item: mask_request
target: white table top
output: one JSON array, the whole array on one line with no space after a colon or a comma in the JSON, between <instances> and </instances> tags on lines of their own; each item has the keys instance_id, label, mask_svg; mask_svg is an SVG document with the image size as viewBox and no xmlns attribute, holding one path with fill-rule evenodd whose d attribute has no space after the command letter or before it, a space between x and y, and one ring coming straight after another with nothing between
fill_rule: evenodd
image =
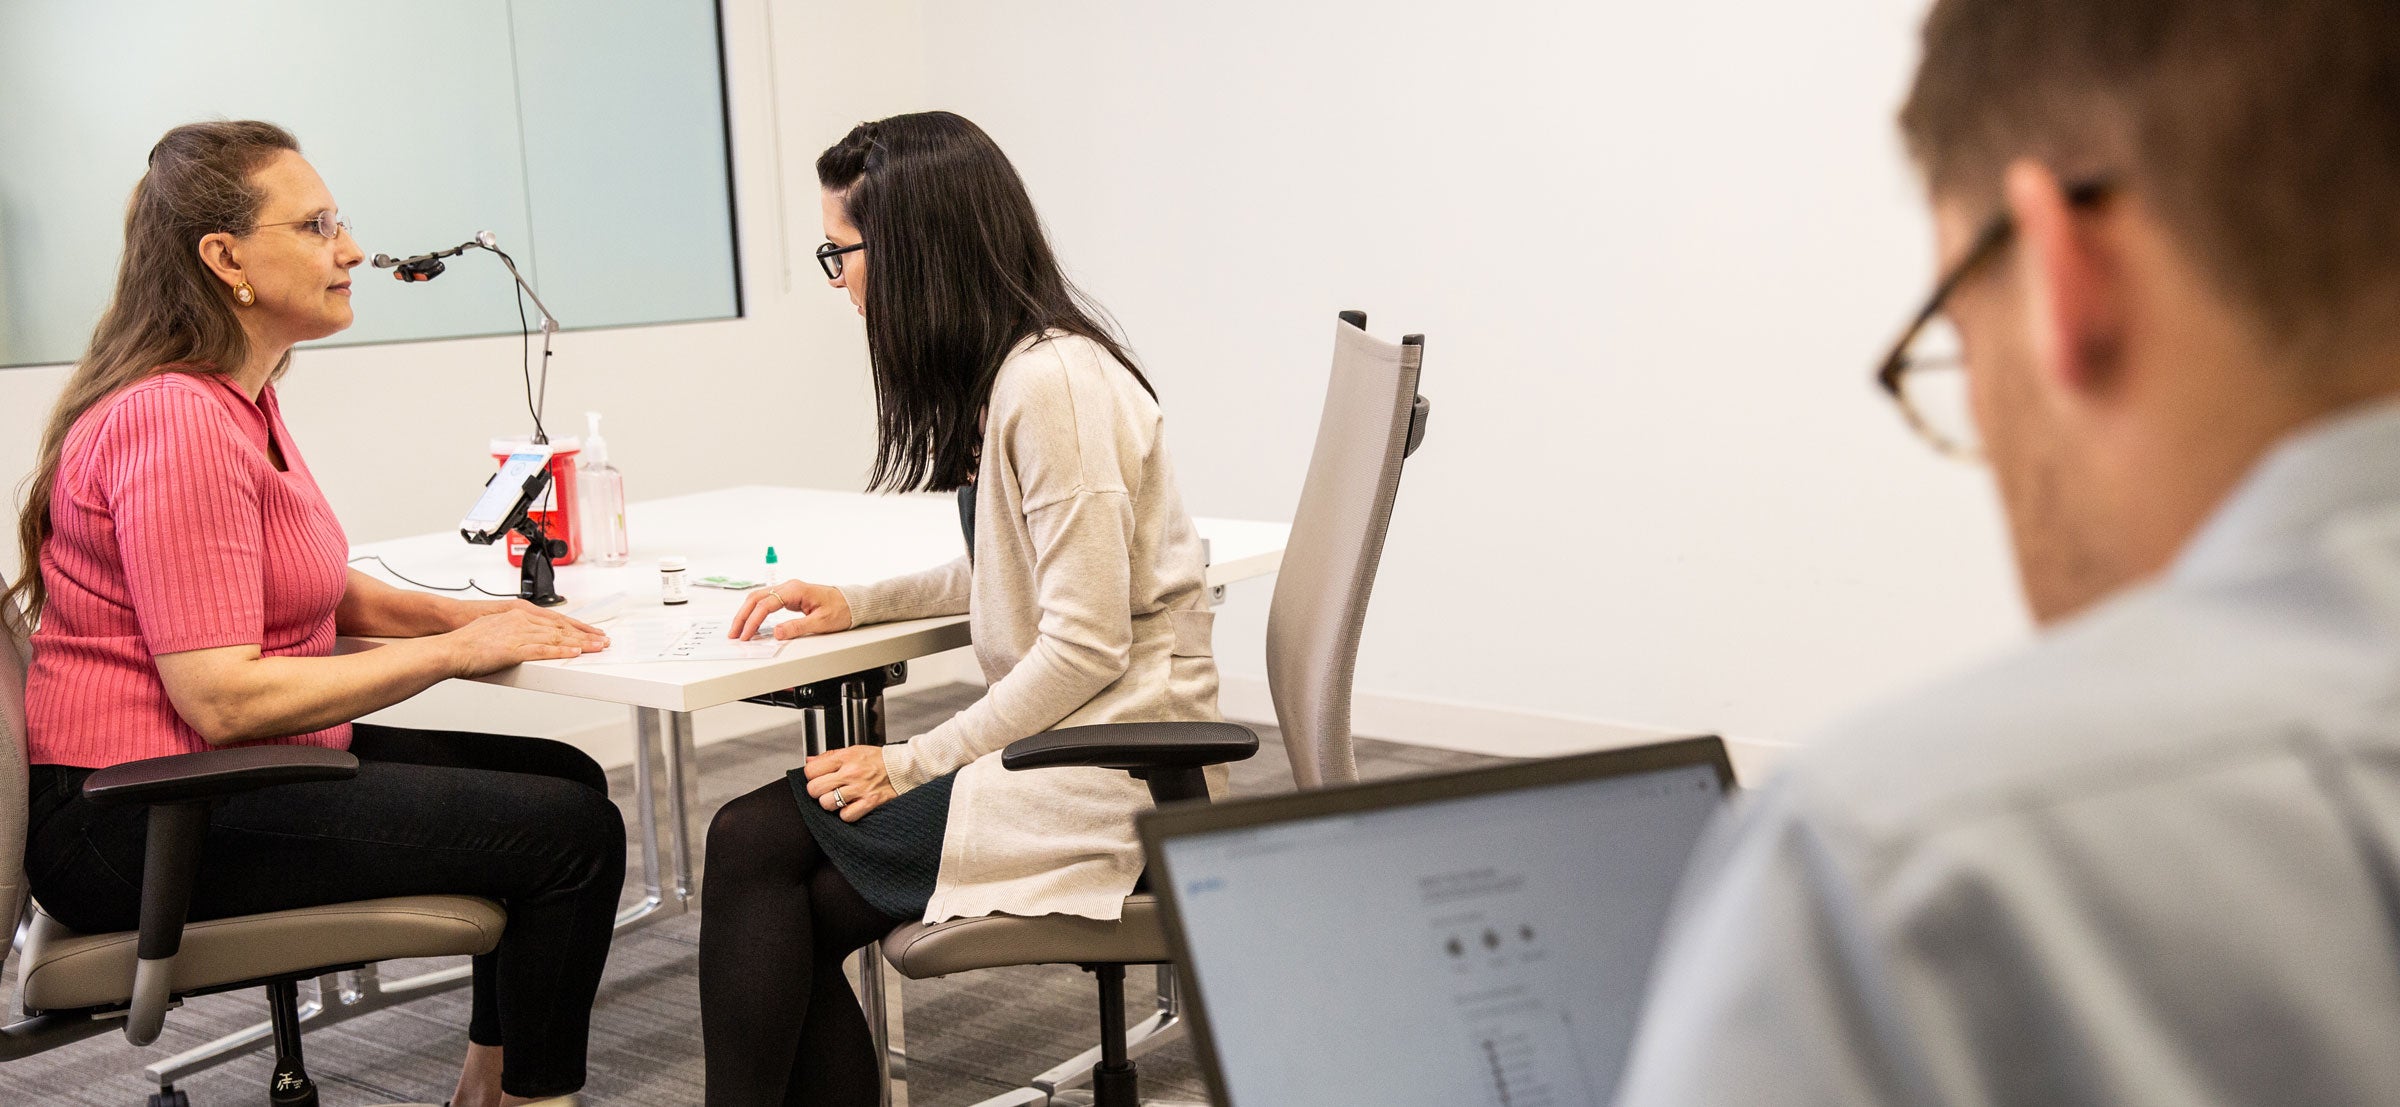
<instances>
[{"instance_id":1,"label":"white table top","mask_svg":"<svg viewBox=\"0 0 2400 1107\"><path fill-rule=\"evenodd\" d=\"M776 547L782 577L831 584L868 583L945 563L963 550L955 498L943 495L888 496L767 486L748 486L630 504L626 510L633 555L626 566L612 569L581 563L557 569L557 590L569 599L564 611L618 592L628 598L622 614L671 613L696 619L727 618L744 593L692 587L689 604L671 609L659 604L658 558L679 555L689 559L688 578L720 575L758 579L767 546ZM692 711L970 644L966 618L946 617L876 625L788 642L772 660L658 662L597 665L533 662L480 679L484 683L667 710ZM429 585L461 585L470 579L495 592L514 595L519 577L498 546L470 546L454 531L356 546L352 556L379 555L397 572ZM1194 521L1212 548L1207 582L1217 586L1275 573L1289 532L1288 524L1202 518ZM372 561L353 567L402 588L409 586ZM371 641L344 639L343 649L372 648Z\"/></svg>"}]
</instances>

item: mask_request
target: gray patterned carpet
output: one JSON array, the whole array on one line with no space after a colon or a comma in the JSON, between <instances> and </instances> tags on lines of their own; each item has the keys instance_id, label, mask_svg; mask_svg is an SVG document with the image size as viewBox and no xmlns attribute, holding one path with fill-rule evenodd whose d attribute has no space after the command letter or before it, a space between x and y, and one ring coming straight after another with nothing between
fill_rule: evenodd
<instances>
[{"instance_id":1,"label":"gray patterned carpet","mask_svg":"<svg viewBox=\"0 0 2400 1107\"><path fill-rule=\"evenodd\" d=\"M987 971L906 984L904 995L913 1107L957 1107L995 1095L1096 1043L1097 1015L1091 978L1069 966ZM698 917L689 914L621 937L615 944L595 1011L586 1104L701 1104L702 1068L695 969ZM328 1107L415 1100L439 1102L451 1089L465 1045L467 994L462 988L307 1033L307 1061ZM202 998L171 1014L160 1042L136 1051L114 1033L0 1067L0 1104L63 1104L138 1107L154 1088L141 1078L142 1065L265 1019L263 997L253 991ZM796 761L801 743L796 715L794 726L701 749L699 827L718 804L778 778ZM268 1057L254 1053L180 1083L200 1107L264 1102ZM1361 775L1387 777L1464 767L1491 759L1403 745L1360 740ZM1197 1102L1206 1098L1186 1043L1175 1043L1141 1060L1146 1093ZM889 701L891 731L917 733L974 700L982 689L959 684ZM1287 790L1293 786L1279 737L1270 729L1259 757L1233 767L1234 790L1245 795ZM1149 1007L1149 970L1129 973L1128 1008L1138 1016ZM387 980L440 966L435 961L385 964ZM631 809L630 769L611 774L617 801ZM13 965L0 983L11 1003L15 994Z\"/></svg>"}]
</instances>

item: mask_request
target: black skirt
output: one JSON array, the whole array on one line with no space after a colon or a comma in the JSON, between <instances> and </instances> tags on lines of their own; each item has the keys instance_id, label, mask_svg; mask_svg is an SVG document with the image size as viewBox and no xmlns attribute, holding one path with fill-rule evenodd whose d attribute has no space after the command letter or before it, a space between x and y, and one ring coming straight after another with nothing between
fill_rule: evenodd
<instances>
[{"instance_id":1,"label":"black skirt","mask_svg":"<svg viewBox=\"0 0 2400 1107\"><path fill-rule=\"evenodd\" d=\"M921 920L936 886L956 772L946 774L901 794L852 823L844 820L807 793L807 778L799 768L786 774L812 834L826 855L869 905L893 919Z\"/></svg>"},{"instance_id":2,"label":"black skirt","mask_svg":"<svg viewBox=\"0 0 2400 1107\"><path fill-rule=\"evenodd\" d=\"M896 797L852 824L808 794L804 770L795 768L786 774L812 834L832 862L870 906L895 919L921 920L936 886L956 772L945 774ZM971 560L974 552L975 486L971 480L956 491L962 534Z\"/></svg>"}]
</instances>

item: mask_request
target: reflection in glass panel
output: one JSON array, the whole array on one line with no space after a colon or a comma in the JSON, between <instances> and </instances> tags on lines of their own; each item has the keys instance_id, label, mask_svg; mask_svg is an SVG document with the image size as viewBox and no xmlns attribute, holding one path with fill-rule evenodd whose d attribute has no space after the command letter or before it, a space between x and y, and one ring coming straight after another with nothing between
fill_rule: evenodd
<instances>
[{"instance_id":1,"label":"reflection in glass panel","mask_svg":"<svg viewBox=\"0 0 2400 1107\"><path fill-rule=\"evenodd\" d=\"M0 366L69 362L79 356L107 299L120 252L124 205L158 136L173 125L203 118L262 118L294 131L368 252L407 256L456 245L490 229L568 329L729 317L740 314L717 10L712 0L446 0L334 5L287 0L198 5L167 0L94 0L85 3L0 5L0 144ZM345 344L515 332L519 324L509 277L489 254L472 253L435 282L404 286L362 266L355 296L359 323L331 342Z\"/></svg>"}]
</instances>

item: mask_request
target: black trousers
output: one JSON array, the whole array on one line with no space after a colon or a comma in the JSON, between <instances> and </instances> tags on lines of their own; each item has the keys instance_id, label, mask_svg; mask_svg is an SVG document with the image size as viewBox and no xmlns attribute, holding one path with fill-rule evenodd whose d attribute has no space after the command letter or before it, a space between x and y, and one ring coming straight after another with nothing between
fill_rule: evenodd
<instances>
[{"instance_id":1,"label":"black trousers","mask_svg":"<svg viewBox=\"0 0 2400 1107\"><path fill-rule=\"evenodd\" d=\"M351 750L362 763L352 780L276 786L228 798L212 812L189 917L200 920L400 895L461 894L494 899L508 910L508 922L495 952L474 958L470 1041L505 1048L502 1084L508 1094L539 1098L575 1092L583 1083L590 1013L609 947L625 862L624 825L598 765L575 748L543 739L354 725ZM147 811L140 806L102 807L83 801L79 790L90 769L33 765L26 870L36 900L64 925L83 932L137 930Z\"/></svg>"}]
</instances>

